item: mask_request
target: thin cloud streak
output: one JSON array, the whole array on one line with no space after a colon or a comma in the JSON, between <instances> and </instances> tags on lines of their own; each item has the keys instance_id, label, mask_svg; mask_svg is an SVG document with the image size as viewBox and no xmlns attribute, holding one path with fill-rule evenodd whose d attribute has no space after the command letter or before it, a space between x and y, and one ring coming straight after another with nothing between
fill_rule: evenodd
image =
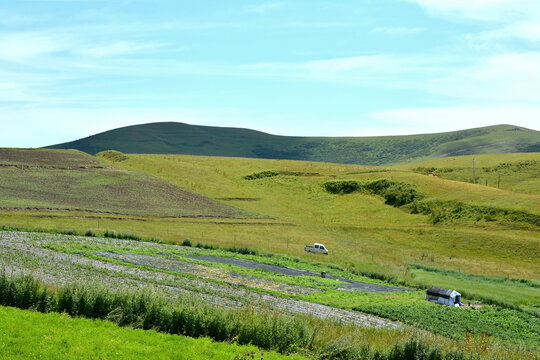
<instances>
[{"instance_id":1,"label":"thin cloud streak","mask_svg":"<svg viewBox=\"0 0 540 360\"><path fill-rule=\"evenodd\" d=\"M370 33L378 33L387 35L392 36L403 36L416 34L427 30L425 28L413 27L376 27L371 30Z\"/></svg>"},{"instance_id":2,"label":"thin cloud streak","mask_svg":"<svg viewBox=\"0 0 540 360\"><path fill-rule=\"evenodd\" d=\"M489 126L497 124L509 124L516 125L536 130L540 130L540 106L510 105L505 106L492 104L483 106L463 106L432 108L406 108L377 111L367 114L370 119L388 124L391 129L394 129L395 134L410 134L432 132L454 131L460 129L465 129L473 127Z\"/></svg>"}]
</instances>

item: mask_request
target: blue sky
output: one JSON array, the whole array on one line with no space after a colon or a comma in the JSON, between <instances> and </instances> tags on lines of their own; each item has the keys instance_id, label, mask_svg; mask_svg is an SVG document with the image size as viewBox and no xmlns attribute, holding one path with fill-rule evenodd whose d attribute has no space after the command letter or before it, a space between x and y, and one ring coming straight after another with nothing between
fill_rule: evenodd
<instances>
[{"instance_id":1,"label":"blue sky","mask_svg":"<svg viewBox=\"0 0 540 360\"><path fill-rule=\"evenodd\" d=\"M281 135L361 136L436 132L506 123L540 130L540 0L447 0L215 1L69 0L41 1L19 0L0 3L0 147L37 147L72 140L121 126L158 121L176 121L204 125L245 127Z\"/></svg>"}]
</instances>

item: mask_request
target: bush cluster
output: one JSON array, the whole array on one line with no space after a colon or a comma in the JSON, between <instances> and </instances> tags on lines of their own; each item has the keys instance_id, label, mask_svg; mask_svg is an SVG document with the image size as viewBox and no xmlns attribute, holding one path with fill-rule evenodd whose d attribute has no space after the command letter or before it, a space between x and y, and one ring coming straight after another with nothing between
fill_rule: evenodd
<instances>
[{"instance_id":1,"label":"bush cluster","mask_svg":"<svg viewBox=\"0 0 540 360\"><path fill-rule=\"evenodd\" d=\"M224 249L227 251L241 254L248 255L259 255L259 251L252 249L248 247L241 247L234 246L230 247Z\"/></svg>"},{"instance_id":2,"label":"bush cluster","mask_svg":"<svg viewBox=\"0 0 540 360\"><path fill-rule=\"evenodd\" d=\"M278 176L279 174L279 172L274 170L266 170L268 171L264 171L244 176L244 179L248 180L252 180L269 177Z\"/></svg>"},{"instance_id":3,"label":"bush cluster","mask_svg":"<svg viewBox=\"0 0 540 360\"><path fill-rule=\"evenodd\" d=\"M138 241L142 240L142 237L138 235L129 233L123 233L106 230L104 234L104 237L109 238L121 239L128 240L134 240Z\"/></svg>"},{"instance_id":4,"label":"bush cluster","mask_svg":"<svg viewBox=\"0 0 540 360\"><path fill-rule=\"evenodd\" d=\"M379 180L364 182L348 180L349 181L333 181L324 183L323 186L327 192L334 194L349 194L357 191L376 195L383 197L386 204L398 207L412 203L412 202L421 198L421 194L410 184L402 182L397 182L386 179L379 179Z\"/></svg>"},{"instance_id":5,"label":"bush cluster","mask_svg":"<svg viewBox=\"0 0 540 360\"><path fill-rule=\"evenodd\" d=\"M427 167L418 167L411 169L415 172L427 174L425 173L434 173L436 174L453 172L455 170L452 168L445 168Z\"/></svg>"},{"instance_id":6,"label":"bush cluster","mask_svg":"<svg viewBox=\"0 0 540 360\"><path fill-rule=\"evenodd\" d=\"M121 152L114 150L108 150L97 153L96 156L102 157L114 162L119 162L128 159L128 156Z\"/></svg>"},{"instance_id":7,"label":"bush cluster","mask_svg":"<svg viewBox=\"0 0 540 360\"><path fill-rule=\"evenodd\" d=\"M182 246L191 247L192 247L192 243L190 239L188 238L184 239L182 242Z\"/></svg>"}]
</instances>

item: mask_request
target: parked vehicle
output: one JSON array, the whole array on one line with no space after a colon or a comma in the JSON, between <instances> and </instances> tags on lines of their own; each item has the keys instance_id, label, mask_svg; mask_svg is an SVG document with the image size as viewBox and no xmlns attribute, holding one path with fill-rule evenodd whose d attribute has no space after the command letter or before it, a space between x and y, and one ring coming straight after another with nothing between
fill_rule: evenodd
<instances>
[{"instance_id":1,"label":"parked vehicle","mask_svg":"<svg viewBox=\"0 0 540 360\"><path fill-rule=\"evenodd\" d=\"M329 252L328 251L323 244L318 243L314 243L314 246L307 246L305 247L305 251L316 253L321 253L327 255L328 255Z\"/></svg>"}]
</instances>

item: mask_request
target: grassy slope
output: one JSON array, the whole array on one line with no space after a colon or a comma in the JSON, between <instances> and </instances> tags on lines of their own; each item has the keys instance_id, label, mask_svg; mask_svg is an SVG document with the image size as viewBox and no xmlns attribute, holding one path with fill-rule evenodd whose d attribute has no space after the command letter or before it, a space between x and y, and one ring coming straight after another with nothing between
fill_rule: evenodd
<instances>
[{"instance_id":1,"label":"grassy slope","mask_svg":"<svg viewBox=\"0 0 540 360\"><path fill-rule=\"evenodd\" d=\"M371 180L383 178L409 182L426 195L427 200L454 201L540 214L540 195L523 194L482 186L435 178L403 170L309 162L166 155L130 155L128 159L114 165L133 171L144 171L186 189L215 199L230 198L245 198L256 199L250 201L236 200L224 201L244 210L273 218L256 220L198 219L173 219L149 217L124 217L100 214L23 211L5 211L0 214L0 223L12 225L85 230L90 228L100 232L109 229L180 242L186 237L195 242L211 243L223 246L247 246L267 251L295 256L311 261L329 262L363 271L376 271L419 284L425 283L419 275L407 268L407 264L413 263L470 273L499 275L508 277L540 279L540 267L538 263L540 244L537 229L505 226L498 223L465 219L456 223L429 224L427 216L410 214L404 210L385 205L381 198L359 193L341 196L328 194L321 186L325 181L346 179ZM298 176L284 175L248 181L243 176L264 170L315 173L319 176ZM304 253L303 247L316 241L325 243L332 253L325 257ZM538 307L536 301L522 301L531 292L516 288L513 292L522 305ZM438 277L460 284L455 276ZM494 294L489 289L481 293L486 297ZM509 300L495 294L495 300L504 301Z\"/></svg>"},{"instance_id":2,"label":"grassy slope","mask_svg":"<svg viewBox=\"0 0 540 360\"><path fill-rule=\"evenodd\" d=\"M104 321L96 321L79 318L72 318L64 314L51 313L45 314L5 307L0 307L0 359L29 359L33 358L48 359L166 359L231 359L241 355L256 354L267 359L305 359L301 356L284 356L273 352L261 351L255 347L213 342L206 338L195 339L181 336L164 334L149 330L137 330L119 327L112 323Z\"/></svg>"},{"instance_id":3,"label":"grassy slope","mask_svg":"<svg viewBox=\"0 0 540 360\"><path fill-rule=\"evenodd\" d=\"M488 187L429 177L408 171L395 171L381 168L309 162L164 155L130 155L128 159L114 165L133 171L144 171L185 189L214 199L229 198L252 198L256 201L221 201L251 213L255 213L272 218L256 220L170 219L92 215L82 213L34 212L3 211L0 218L3 223L13 225L85 230L91 228L98 231L108 229L179 241L188 238L195 242L213 243L228 246L248 246L278 253L284 253L309 259L313 257L303 251L303 247L316 241L325 243L331 250L331 256L316 259L362 270L372 270L406 277L405 263L416 263L473 273L482 273L515 277L540 278L538 231L515 229L484 221L464 220L457 226L450 224L430 225L426 216L410 214L400 209L385 205L381 198L358 193L340 196L326 193L321 186L325 181L345 179L366 180L385 178L412 183L430 199L445 201L459 201L471 204L486 205L540 214L540 196L510 192ZM279 176L249 181L242 177L262 170L300 171L318 174L322 176ZM131 203L125 203L124 213L134 211ZM70 200L69 191L63 198Z\"/></svg>"},{"instance_id":4,"label":"grassy slope","mask_svg":"<svg viewBox=\"0 0 540 360\"><path fill-rule=\"evenodd\" d=\"M295 137L277 136L247 129L223 128L190 125L179 123L154 123L125 127L109 131L71 142L50 146L50 148L77 149L93 154L110 149L118 150L127 153L180 154L245 157L256 158L325 161L339 163L368 164L377 165L395 163L411 162L415 159L425 159L442 156L490 153L527 152L540 151L540 132L508 125L502 125L444 133L402 136L370 137L343 137L339 138L321 137Z\"/></svg>"},{"instance_id":5,"label":"grassy slope","mask_svg":"<svg viewBox=\"0 0 540 360\"><path fill-rule=\"evenodd\" d=\"M540 176L540 153L522 153L518 154L496 154L453 157L429 160L414 164L397 166L394 169L413 170L420 172L432 172L440 176L441 178L466 182L472 182L473 176L473 159L475 163L475 171L476 183L502 189L525 193L540 194L540 188L537 183Z\"/></svg>"},{"instance_id":6,"label":"grassy slope","mask_svg":"<svg viewBox=\"0 0 540 360\"><path fill-rule=\"evenodd\" d=\"M213 198L234 197L260 199L256 201L230 201L240 208L276 218L294 225L281 227L233 226L218 229L200 224L195 232L187 223L182 229L183 234L197 240L211 239L219 243L231 245L235 243L282 253L287 252L299 256L310 256L303 253L302 246L317 241L326 243L332 251L330 256L321 260L368 268L398 268L407 262L434 263L450 268L472 272L539 278L540 270L536 261L538 254L538 237L536 231L513 230L488 223L469 223L464 226L429 225L425 216L408 214L402 210L386 205L377 197L358 194L340 196L327 194L320 185L328 180L343 179L370 179L387 178L410 182L432 199L465 201L474 204L483 204L525 211L540 212L540 197L535 195L515 194L500 190L429 177L415 173L354 166L286 161L179 156L165 156L133 155L120 166L147 171L190 190ZM324 174L321 176L279 176L250 181L244 180L243 176L259 171L271 170L300 171Z\"/></svg>"},{"instance_id":7,"label":"grassy slope","mask_svg":"<svg viewBox=\"0 0 540 360\"><path fill-rule=\"evenodd\" d=\"M202 196L185 191L155 177L138 172L114 169L98 159L77 151L42 150L0 149L0 208L45 208L76 209L127 214L165 216L203 216L236 217L248 216L237 209L210 200Z\"/></svg>"}]
</instances>

